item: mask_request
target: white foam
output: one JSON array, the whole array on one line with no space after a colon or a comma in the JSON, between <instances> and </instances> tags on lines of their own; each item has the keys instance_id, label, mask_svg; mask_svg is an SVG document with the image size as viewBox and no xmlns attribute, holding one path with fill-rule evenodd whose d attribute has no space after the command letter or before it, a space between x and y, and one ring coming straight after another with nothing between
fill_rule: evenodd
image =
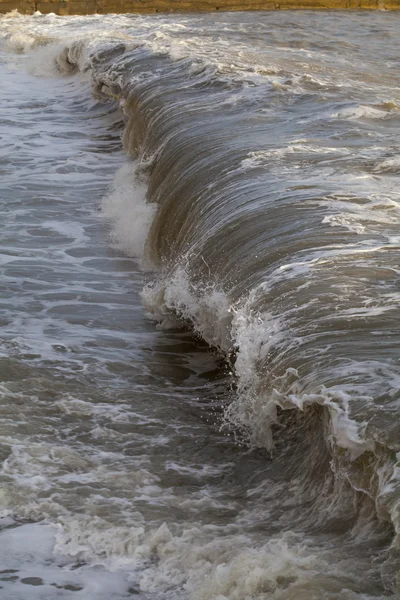
<instances>
[{"instance_id":1,"label":"white foam","mask_svg":"<svg viewBox=\"0 0 400 600\"><path fill-rule=\"evenodd\" d=\"M288 532L270 539L267 543L255 547L249 538L239 533L223 536L217 528L210 532L196 525L182 529L178 535L174 535L165 524L155 529L146 531L141 527L109 529L108 524L99 520L90 522L85 519L60 525L56 536L55 553L62 556L88 561L95 559L98 564L112 572L118 570L129 571L142 592L159 593L167 589L184 587L185 593L191 600L212 600L218 599L240 600L253 598L285 589L285 581L299 590L308 585L313 576L324 567L324 562L313 549L303 545L300 537Z\"/></svg>"},{"instance_id":2,"label":"white foam","mask_svg":"<svg viewBox=\"0 0 400 600\"><path fill-rule=\"evenodd\" d=\"M356 423L350 416L351 397L342 389L333 387L328 389L315 383L313 393L305 392L306 383L299 380L296 369L288 368L283 376L275 380L274 387L265 388L259 366L265 363L271 351L283 345L286 349L297 344L283 319L266 313L252 313L251 306L258 292L256 290L247 303L240 308L234 310L234 317L232 325L232 336L238 348L235 370L238 376L238 396L227 409L227 418L248 431L254 444L272 449L274 445L271 429L272 425L277 422L277 407L287 410L296 408L302 411L309 405L318 404L328 408L331 418L332 434L336 445L349 450L353 459L367 450L373 450L375 443L363 437L364 423Z\"/></svg>"},{"instance_id":3,"label":"white foam","mask_svg":"<svg viewBox=\"0 0 400 600\"><path fill-rule=\"evenodd\" d=\"M146 202L147 185L139 180L135 171L138 163L127 163L118 170L109 194L102 200L102 213L111 223L111 239L114 245L129 256L141 259L143 264L145 245L150 227L156 211L156 205Z\"/></svg>"},{"instance_id":4,"label":"white foam","mask_svg":"<svg viewBox=\"0 0 400 600\"><path fill-rule=\"evenodd\" d=\"M272 539L266 544L260 548L246 548L240 551L233 556L228 556L205 577L196 577L195 582L189 582L188 588L193 591L192 600L208 599L229 600L239 600L262 597L266 594L274 595L285 581L289 582L299 590L306 579L312 577L312 573L322 566L316 555L309 552L307 548L298 544L294 545L290 544L291 533L288 533L280 538Z\"/></svg>"},{"instance_id":5,"label":"white foam","mask_svg":"<svg viewBox=\"0 0 400 600\"><path fill-rule=\"evenodd\" d=\"M300 140L289 143L291 144L286 147L278 148L272 148L268 150L263 150L250 152L245 159L241 161L239 168L245 170L265 166L274 161L279 161L285 158L286 156L295 154L304 155L320 154L344 156L350 153L347 149L322 146L316 146L306 142L308 140Z\"/></svg>"},{"instance_id":6,"label":"white foam","mask_svg":"<svg viewBox=\"0 0 400 600\"><path fill-rule=\"evenodd\" d=\"M229 326L230 320L229 301L225 293L216 286L210 285L198 285L195 289L192 285L185 264L176 268L173 273L165 277L161 277L145 287L142 293L143 306L160 322L162 328L167 328L179 326L179 319L190 322L197 333L210 344L228 351L230 347Z\"/></svg>"},{"instance_id":7,"label":"white foam","mask_svg":"<svg viewBox=\"0 0 400 600\"><path fill-rule=\"evenodd\" d=\"M56 597L65 599L80 598L87 600L107 600L111 597L116 600L126 597L129 581L125 573L111 573L96 565L77 568L72 556L65 556L57 552L57 543L56 539L57 529L53 526L42 523L24 525L0 531L0 556L1 568L10 571L2 576L2 592L5 598L18 600L28 597L33 600L52 600Z\"/></svg>"},{"instance_id":8,"label":"white foam","mask_svg":"<svg viewBox=\"0 0 400 600\"><path fill-rule=\"evenodd\" d=\"M400 173L400 156L395 156L386 159L379 163L375 166L374 171L378 172L387 173L391 173L396 174Z\"/></svg>"},{"instance_id":9,"label":"white foam","mask_svg":"<svg viewBox=\"0 0 400 600\"><path fill-rule=\"evenodd\" d=\"M359 221L361 217L350 213L338 213L340 214L329 215L323 218L322 223L326 224L330 224L332 226L338 226L343 227L350 231L358 234L362 234L366 232L366 227L361 223Z\"/></svg>"},{"instance_id":10,"label":"white foam","mask_svg":"<svg viewBox=\"0 0 400 600\"><path fill-rule=\"evenodd\" d=\"M142 591L151 593L184 594L196 600L242 600L259 596L307 597L307 590L320 572L330 568L319 552L303 544L303 538L284 534L259 543L252 534L242 535L233 523L227 528L180 521L169 526L158 522L144 524L140 513L121 526L90 514L97 502L105 501L100 493L89 498L83 508L86 514L73 516L53 498L41 498L40 494L49 491L53 480L72 488L99 482L134 482L132 500L140 500L145 505L165 499L155 477L145 469L127 471L115 469L122 456L114 455L112 468L106 467L75 449L70 452L59 444L51 448L38 442L27 447L16 443L4 465L4 471L15 487L3 497L4 505L16 510L21 502L21 515L27 518L52 518L59 523L54 541L54 529L32 531L32 546L44 540L43 550L38 551L39 563L58 557L67 569L72 559L98 566L86 580L83 566L75 571L80 582L86 581L84 589L76 593L84 599L117 597L120 589L126 594L125 576L139 582ZM176 326L180 319L190 322L203 338L227 351L238 347L236 367L239 383L238 396L226 415L235 423L248 428L255 445L273 447L271 426L277 419L277 408L303 410L314 403L325 406L330 415L334 443L347 450L353 459L375 446L364 438L364 423L355 423L350 414L351 395L348 390L315 386L307 391L296 370L290 368L266 390L259 367L267 361L269 353L277 347L296 344L283 315L254 311L256 297L251 296L233 307L225 291L212 284L192 284L186 258L182 264L143 291L144 303L165 326ZM145 242L157 207L146 202L146 186L136 172L137 163L129 163L117 173L113 187L102 203L103 215L112 222L112 241L118 249L145 262ZM91 47L99 43L92 26L89 42L37 50L32 70L37 74L48 74L46 61L53 67L55 54L61 69L68 72L72 63L86 69ZM113 420L120 424L128 422L126 405L113 409L108 405L100 407L65 394L54 403L53 410L87 420L109 411ZM285 154L330 153L332 149L299 143L287 147L249 154L241 166L246 169L266 164L272 159L278 162ZM185 44L174 43L169 35L162 36L155 32L160 49L176 61L191 55L195 61L205 42L194 36ZM315 258L283 265L270 277L269 286L284 278L294 277L311 269ZM361 234L368 225L357 211L349 215L342 206L326 223L357 228ZM236 508L205 494L177 501L174 506L189 508ZM243 66L234 56L231 63L220 59L218 52L202 53L202 60L217 67L220 75L238 73ZM27 32L15 32L15 50L24 50L38 43L38 37ZM94 422L90 434L94 438L117 439L118 434ZM384 110L371 109L377 112L338 113L344 118L380 118ZM348 316L363 316L377 307L366 307ZM392 492L394 484L390 479L383 489L386 495ZM46 582L69 580L46 574ZM175 463L169 465L180 475L186 470ZM315 78L304 81L316 87L324 84ZM46 227L61 232L55 224L48 220ZM231 95L232 104L238 102L241 94ZM121 505L129 506L129 498L120 498ZM31 545L28 530L24 544ZM46 598L47 591L41 586L40 594ZM97 458L102 462L107 458L105 453ZM117 570L123 571L125 575L114 575ZM197 470L185 468L194 475ZM11 538L5 538L5 548Z\"/></svg>"},{"instance_id":11,"label":"white foam","mask_svg":"<svg viewBox=\"0 0 400 600\"><path fill-rule=\"evenodd\" d=\"M350 107L337 112L332 114L330 118L339 119L353 120L364 119L384 119L390 117L390 112L387 111L380 108L372 107L374 106L359 105L359 106Z\"/></svg>"},{"instance_id":12,"label":"white foam","mask_svg":"<svg viewBox=\"0 0 400 600\"><path fill-rule=\"evenodd\" d=\"M273 389L265 390L260 365L265 364L271 351L283 345L287 349L297 343L288 329L283 319L267 313L254 313L252 307L259 293L266 293L265 284L253 291L245 303L237 306L230 305L227 296L216 289L192 289L186 269L180 268L171 276L147 287L142 294L145 307L165 326L177 326L175 315L192 323L193 327L206 341L227 351L233 347L237 348L235 370L238 380L238 394L226 410L225 419L245 430L254 445L272 449L274 445L271 427L277 420L277 408L302 410L313 404L324 405L331 415L332 435L336 445L348 450L353 460L367 450L373 450L375 443L363 437L364 424L355 422L350 416L351 397L344 390L315 385L313 393L302 391L306 386L298 379L296 370L289 368ZM287 277L287 270L278 269L277 278ZM309 269L310 265L299 265L302 271ZM294 276L291 269L288 276Z\"/></svg>"},{"instance_id":13,"label":"white foam","mask_svg":"<svg viewBox=\"0 0 400 600\"><path fill-rule=\"evenodd\" d=\"M40 77L59 77L68 73L61 71L57 62L57 58L64 50L66 44L58 43L49 43L49 44L35 49L30 52L27 62L28 71L33 75Z\"/></svg>"},{"instance_id":14,"label":"white foam","mask_svg":"<svg viewBox=\"0 0 400 600\"><path fill-rule=\"evenodd\" d=\"M339 226L358 234L362 234L376 231L378 227L380 234L383 226L392 226L397 223L400 223L400 205L396 195L390 196L370 192L369 197L365 198L362 204L357 201L359 199L350 196L326 197L314 202L320 206L323 206L335 211L333 214L327 215L323 218L322 222L335 227Z\"/></svg>"}]
</instances>

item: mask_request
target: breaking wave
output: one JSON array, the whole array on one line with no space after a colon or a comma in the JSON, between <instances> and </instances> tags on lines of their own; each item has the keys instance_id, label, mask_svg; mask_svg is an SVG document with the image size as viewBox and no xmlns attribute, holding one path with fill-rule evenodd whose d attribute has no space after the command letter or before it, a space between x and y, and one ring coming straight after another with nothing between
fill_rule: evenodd
<instances>
[{"instance_id":1,"label":"breaking wave","mask_svg":"<svg viewBox=\"0 0 400 600\"><path fill-rule=\"evenodd\" d=\"M398 124L399 116L392 103L341 104L340 82L289 71L288 59L255 67L249 57L233 55L231 64L216 52L198 56L199 40L174 45L161 31L146 41L109 31L88 41L82 36L66 45L46 47L60 73L90 77L94 96L122 110L126 123L122 142L130 159L115 177L114 185L101 205L103 213L111 222L111 240L122 251L140 259L150 278L142 293L144 307L164 329L190 325L199 336L224 353L234 370L230 400L225 407L222 426L252 445L276 452L285 445L298 447L298 463L285 466L313 505L302 521L326 522L348 510L347 526L354 536L377 517L392 530L393 539L400 534L399 429L398 409L400 382L398 347L400 248L400 200L390 177L398 173L398 158L377 145L370 151L368 136L375 128ZM250 597L259 590L274 592L277 578L288 577L298 567L313 570L313 559L283 536L254 553L248 547L228 566L221 566L213 573L199 569L203 581L187 582L193 598ZM172 560L170 547L174 546L174 560L201 560L178 553L172 534L166 529L156 533L150 553L156 548L162 561ZM388 592L395 590L396 540L386 550L382 579ZM33 37L24 41L16 34L7 36L11 48L26 50L44 42ZM349 134L349 121L368 129L366 141ZM332 100L321 100L321 94L336 94ZM259 562L270 566L259 573ZM376 173L389 178L378 182Z\"/></svg>"}]
</instances>

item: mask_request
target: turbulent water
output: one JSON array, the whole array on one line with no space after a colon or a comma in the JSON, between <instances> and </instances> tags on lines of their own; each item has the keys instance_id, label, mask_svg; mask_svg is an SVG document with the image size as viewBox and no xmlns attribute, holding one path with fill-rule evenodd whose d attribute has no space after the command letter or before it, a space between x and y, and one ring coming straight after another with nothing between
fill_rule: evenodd
<instances>
[{"instance_id":1,"label":"turbulent water","mask_svg":"<svg viewBox=\"0 0 400 600\"><path fill-rule=\"evenodd\" d=\"M6 600L61 599L112 600L134 597L144 600L372 600L398 597L400 556L400 231L400 21L393 13L310 13L304 12L163 16L23 17L13 13L0 18L1 331L0 338L0 598Z\"/></svg>"}]
</instances>

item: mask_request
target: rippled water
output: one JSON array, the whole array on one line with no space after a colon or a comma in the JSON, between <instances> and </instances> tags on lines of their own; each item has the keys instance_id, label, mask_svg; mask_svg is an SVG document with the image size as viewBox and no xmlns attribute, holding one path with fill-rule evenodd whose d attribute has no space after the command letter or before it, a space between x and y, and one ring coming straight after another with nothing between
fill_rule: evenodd
<instances>
[{"instance_id":1,"label":"rippled water","mask_svg":"<svg viewBox=\"0 0 400 600\"><path fill-rule=\"evenodd\" d=\"M400 85L398 66L400 30L397 15L385 13L240 13L182 16L2 17L0 23L1 247L0 597L8 600L70 598L115 600L119 598L217 600L371 599L397 597L399 506L399 263Z\"/></svg>"}]
</instances>

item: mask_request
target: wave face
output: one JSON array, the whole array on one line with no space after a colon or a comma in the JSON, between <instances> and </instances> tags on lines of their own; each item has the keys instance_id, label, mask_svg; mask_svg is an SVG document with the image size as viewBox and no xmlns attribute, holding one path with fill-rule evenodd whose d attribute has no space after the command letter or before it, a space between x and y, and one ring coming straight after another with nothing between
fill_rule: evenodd
<instances>
[{"instance_id":1,"label":"wave face","mask_svg":"<svg viewBox=\"0 0 400 600\"><path fill-rule=\"evenodd\" d=\"M399 176L400 85L397 63L400 36L399 25L387 14L316 15L316 13L166 17L6 18L2 21L4 45L31 53L31 70L56 68L59 75L90 80L95 98L118 106L126 118L122 144L132 160L120 170L101 208L111 222L113 244L125 253L140 260L150 279L142 292L143 305L165 330L189 324L207 343L223 352L233 369L230 393L224 402L222 427L250 446L271 451L272 469L281 474L269 491L265 486L252 510L261 512L291 539L280 539L279 550L269 538L257 555L249 549L220 561L206 583L188 577L185 592L193 598L322 598L356 598L395 597L398 562L399 507L400 395L400 207ZM368 585L342 573L341 551L346 562L359 557L358 569L368 569ZM304 544L304 531L325 554L318 565ZM340 575L335 581L329 551ZM276 569L271 568L271 555L276 556ZM206 573L197 566L183 567Z\"/></svg>"}]
</instances>

